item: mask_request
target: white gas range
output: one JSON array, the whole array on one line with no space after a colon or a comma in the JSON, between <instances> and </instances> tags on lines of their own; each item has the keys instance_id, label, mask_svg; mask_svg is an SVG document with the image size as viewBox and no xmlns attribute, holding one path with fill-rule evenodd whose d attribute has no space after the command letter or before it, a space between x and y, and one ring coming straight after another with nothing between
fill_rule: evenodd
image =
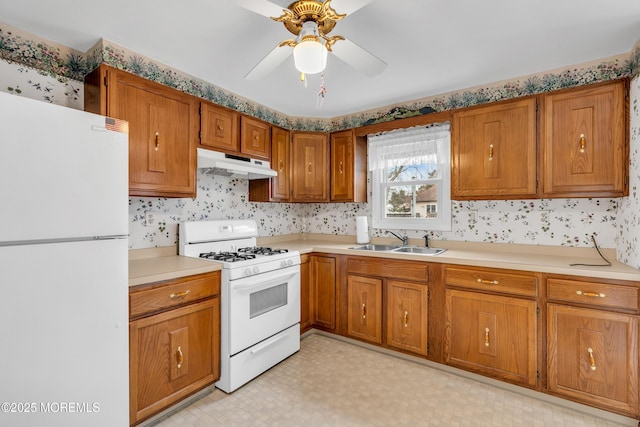
<instances>
[{"instance_id":1,"label":"white gas range","mask_svg":"<svg viewBox=\"0 0 640 427\"><path fill-rule=\"evenodd\" d=\"M300 349L300 256L298 252L256 246L257 224L252 220L218 220L186 222L179 224L179 255L208 259L222 264L221 278L221 379L214 385L224 391L230 393Z\"/></svg>"}]
</instances>

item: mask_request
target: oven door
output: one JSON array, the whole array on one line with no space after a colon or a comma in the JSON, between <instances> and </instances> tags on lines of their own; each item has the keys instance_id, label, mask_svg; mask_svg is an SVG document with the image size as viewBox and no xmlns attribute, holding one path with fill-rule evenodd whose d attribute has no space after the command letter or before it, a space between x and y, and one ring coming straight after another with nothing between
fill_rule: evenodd
<instances>
[{"instance_id":1,"label":"oven door","mask_svg":"<svg viewBox=\"0 0 640 427\"><path fill-rule=\"evenodd\" d=\"M230 355L233 355L299 322L300 318L300 266L296 265L257 275L230 281L229 286L229 341Z\"/></svg>"}]
</instances>

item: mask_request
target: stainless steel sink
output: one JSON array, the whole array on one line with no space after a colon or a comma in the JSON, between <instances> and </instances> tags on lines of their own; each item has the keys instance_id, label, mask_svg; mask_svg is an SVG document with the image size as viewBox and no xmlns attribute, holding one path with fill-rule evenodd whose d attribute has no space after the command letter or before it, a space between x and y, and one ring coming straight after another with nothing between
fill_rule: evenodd
<instances>
[{"instance_id":1,"label":"stainless steel sink","mask_svg":"<svg viewBox=\"0 0 640 427\"><path fill-rule=\"evenodd\" d=\"M447 250L443 248L419 247L401 247L394 250L394 252L411 253L435 256Z\"/></svg>"},{"instance_id":2,"label":"stainless steel sink","mask_svg":"<svg viewBox=\"0 0 640 427\"><path fill-rule=\"evenodd\" d=\"M349 249L359 250L378 251L391 251L400 247L396 245L380 244L365 244L367 245L363 245L351 247Z\"/></svg>"},{"instance_id":3,"label":"stainless steel sink","mask_svg":"<svg viewBox=\"0 0 640 427\"><path fill-rule=\"evenodd\" d=\"M434 256L439 254L445 251L447 249L439 248L422 247L412 246L403 246L383 244L365 244L367 245L362 245L351 247L348 249L359 250L375 251L386 252L395 252L408 253L421 254L425 255Z\"/></svg>"}]
</instances>

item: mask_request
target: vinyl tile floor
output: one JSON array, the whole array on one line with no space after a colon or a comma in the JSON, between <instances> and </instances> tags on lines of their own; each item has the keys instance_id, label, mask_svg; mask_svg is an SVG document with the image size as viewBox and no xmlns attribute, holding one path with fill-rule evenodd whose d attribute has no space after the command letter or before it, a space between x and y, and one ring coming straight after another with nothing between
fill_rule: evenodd
<instances>
[{"instance_id":1,"label":"vinyl tile floor","mask_svg":"<svg viewBox=\"0 0 640 427\"><path fill-rule=\"evenodd\" d=\"M630 419L620 420L615 417L609 420L470 379L408 360L365 348L327 336L313 333L302 338L300 351L231 394L227 394L217 389L191 404L165 416L154 423L154 427L251 426L318 426L467 426L471 427L496 426L520 426L535 427L558 426L593 427L597 426L616 427L629 424Z\"/></svg>"}]
</instances>

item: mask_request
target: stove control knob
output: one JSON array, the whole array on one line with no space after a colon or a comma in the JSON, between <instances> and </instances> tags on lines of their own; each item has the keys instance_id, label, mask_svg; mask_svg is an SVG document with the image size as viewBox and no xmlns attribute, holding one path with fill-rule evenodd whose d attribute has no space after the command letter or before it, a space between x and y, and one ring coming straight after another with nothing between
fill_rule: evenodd
<instances>
[{"instance_id":1,"label":"stove control knob","mask_svg":"<svg viewBox=\"0 0 640 427\"><path fill-rule=\"evenodd\" d=\"M246 268L243 273L246 276L250 276L251 274L251 270L250 268Z\"/></svg>"},{"instance_id":2,"label":"stove control knob","mask_svg":"<svg viewBox=\"0 0 640 427\"><path fill-rule=\"evenodd\" d=\"M252 271L253 271L254 274L258 274L260 271L258 267L259 266L254 266Z\"/></svg>"},{"instance_id":3,"label":"stove control knob","mask_svg":"<svg viewBox=\"0 0 640 427\"><path fill-rule=\"evenodd\" d=\"M281 267L285 267L287 266L287 262L286 260L282 260L281 263Z\"/></svg>"}]
</instances>

